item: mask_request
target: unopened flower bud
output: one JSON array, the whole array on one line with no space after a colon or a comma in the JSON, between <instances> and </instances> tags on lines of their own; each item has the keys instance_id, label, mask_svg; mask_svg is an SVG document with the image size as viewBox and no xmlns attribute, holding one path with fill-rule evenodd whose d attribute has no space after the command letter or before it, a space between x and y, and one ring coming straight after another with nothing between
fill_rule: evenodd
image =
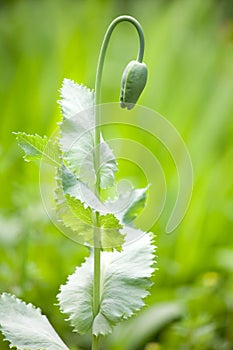
<instances>
[{"instance_id":1,"label":"unopened flower bud","mask_svg":"<svg viewBox=\"0 0 233 350\"><path fill-rule=\"evenodd\" d=\"M122 82L120 100L120 104L122 108L126 108L129 110L133 108L144 88L147 80L147 68L145 64L137 61L133 60L127 66L124 71L122 78Z\"/></svg>"}]
</instances>

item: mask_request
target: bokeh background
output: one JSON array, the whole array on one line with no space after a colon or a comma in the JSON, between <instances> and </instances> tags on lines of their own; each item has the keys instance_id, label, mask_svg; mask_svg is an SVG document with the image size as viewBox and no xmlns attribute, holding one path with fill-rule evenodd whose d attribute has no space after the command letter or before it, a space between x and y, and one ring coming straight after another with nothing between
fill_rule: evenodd
<instances>
[{"instance_id":1,"label":"bokeh background","mask_svg":"<svg viewBox=\"0 0 233 350\"><path fill-rule=\"evenodd\" d=\"M8 291L40 307L71 349L90 349L90 336L80 337L73 333L55 305L59 286L83 259L87 254L87 249L65 238L51 223L42 205L39 188L39 167L34 164L26 164L22 159L22 152L17 146L12 132L20 130L49 136L60 119L60 112L56 102L59 97L58 90L65 76L90 87L94 87L96 65L103 36L108 25L113 18L122 14L131 14L140 21L144 29L146 40L145 60L149 70L149 81L139 103L156 110L167 118L181 134L190 152L195 175L193 196L188 212L179 227L170 236L164 233L167 211L174 204L172 190L166 202L165 211L152 230L156 235L158 262L151 294L147 299L148 306L137 317L120 325L110 337L103 342L102 349L115 350L170 350L174 349L233 350L233 179L233 3L229 0L175 0L171 1L147 0L90 1L78 0L0 1L0 226L0 292ZM122 71L128 61L135 58L138 45L134 30L130 25L122 23L114 33L110 45L105 66L102 97L104 102L117 101ZM169 185L176 182L174 164L155 141L153 151L161 162ZM117 176L122 177L132 176L132 168L125 163ZM8 349L8 345L0 339L0 349ZM138 186L145 180L136 178Z\"/></svg>"}]
</instances>

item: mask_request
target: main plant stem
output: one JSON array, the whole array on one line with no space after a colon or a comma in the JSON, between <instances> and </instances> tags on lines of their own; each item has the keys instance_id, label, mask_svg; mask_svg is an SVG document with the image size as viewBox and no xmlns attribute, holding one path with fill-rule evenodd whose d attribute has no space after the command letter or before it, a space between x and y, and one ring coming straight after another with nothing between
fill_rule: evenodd
<instances>
[{"instance_id":1,"label":"main plant stem","mask_svg":"<svg viewBox=\"0 0 233 350\"><path fill-rule=\"evenodd\" d=\"M141 26L137 20L130 16L119 16L111 22L108 28L103 41L100 52L99 57L96 74L95 89L95 100L94 104L95 112L95 168L97 176L96 185L96 193L99 197L100 193L100 178L99 174L100 164L100 147L99 149L100 141L100 110L99 106L101 98L101 87L103 68L106 52L111 35L113 31L117 24L123 21L129 22L135 26L137 30L139 37L140 42L137 60L141 63L143 58L144 52L144 37L143 32ZM101 297L100 292L101 270L101 252L99 222L99 213L96 213L94 220L95 221L94 236L94 274L93 297L93 315L95 319L99 311L100 307ZM99 350L99 336L93 335L92 342L92 350Z\"/></svg>"},{"instance_id":2,"label":"main plant stem","mask_svg":"<svg viewBox=\"0 0 233 350\"><path fill-rule=\"evenodd\" d=\"M98 314L99 310L100 302L100 288L101 268L100 270L101 262L101 251L99 247L94 247L94 278L93 297L93 309L94 317ZM94 335L93 334L92 345L92 350L98 350L99 348L99 337L97 337Z\"/></svg>"}]
</instances>

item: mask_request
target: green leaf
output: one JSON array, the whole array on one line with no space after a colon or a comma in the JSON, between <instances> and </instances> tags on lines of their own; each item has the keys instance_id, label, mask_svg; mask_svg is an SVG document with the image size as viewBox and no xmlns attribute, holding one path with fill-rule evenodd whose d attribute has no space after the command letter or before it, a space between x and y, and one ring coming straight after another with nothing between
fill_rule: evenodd
<instances>
[{"instance_id":1,"label":"green leaf","mask_svg":"<svg viewBox=\"0 0 233 350\"><path fill-rule=\"evenodd\" d=\"M77 178L64 164L59 171L58 174L59 179L60 177L62 187L65 194L69 194L70 196L74 197L92 208L92 209L101 213L104 213L108 212L107 209L103 204L89 188L83 183L79 180Z\"/></svg>"},{"instance_id":2,"label":"green leaf","mask_svg":"<svg viewBox=\"0 0 233 350\"><path fill-rule=\"evenodd\" d=\"M13 133L16 135L16 139L19 145L25 152L24 159L29 162L31 161L40 160L43 156L43 159L53 165L57 166L61 163L60 158L60 154L58 144L49 140L46 136L42 137L38 135L30 135L23 132Z\"/></svg>"},{"instance_id":3,"label":"green leaf","mask_svg":"<svg viewBox=\"0 0 233 350\"><path fill-rule=\"evenodd\" d=\"M62 169L67 169L63 164L63 167L57 169L57 175L56 179L57 183L57 187L55 192L56 208L56 212L58 220L63 223L64 226L72 230L72 238L82 244L90 244L93 236L92 219L92 210L85 205L82 201L77 199L76 206L78 211L78 215L75 215L71 209L67 201L67 196L68 196L64 190L62 182ZM70 171L66 173L70 176ZM69 182L69 176L67 181Z\"/></svg>"},{"instance_id":4,"label":"green leaf","mask_svg":"<svg viewBox=\"0 0 233 350\"><path fill-rule=\"evenodd\" d=\"M146 192L148 188L145 188L141 189L137 189L132 192L132 196L130 204L126 211L124 213L122 220L125 224L131 224L138 216L141 212L144 207L145 207L146 199L147 197Z\"/></svg>"},{"instance_id":5,"label":"green leaf","mask_svg":"<svg viewBox=\"0 0 233 350\"><path fill-rule=\"evenodd\" d=\"M71 200L72 197L62 196L62 200L60 195L58 200L58 194L56 199L57 205L56 209L58 220L66 227L72 229L72 238L82 244L93 245L93 227L92 222L87 222L92 218L89 215L90 208L84 208L82 201L76 200L75 204L78 215L72 210L69 204L69 199Z\"/></svg>"},{"instance_id":6,"label":"green leaf","mask_svg":"<svg viewBox=\"0 0 233 350\"><path fill-rule=\"evenodd\" d=\"M118 171L117 164L115 157L112 151L109 147L108 145L103 139L102 134L101 137L101 141L99 149L100 159L100 170L99 168L100 184L101 188L105 189L114 185L114 182L115 178L114 173Z\"/></svg>"},{"instance_id":7,"label":"green leaf","mask_svg":"<svg viewBox=\"0 0 233 350\"><path fill-rule=\"evenodd\" d=\"M118 199L112 202L107 202L103 203L99 201L99 200L91 190L80 181L78 181L76 177L68 168L63 165L61 171L61 176L64 193L74 197L80 200L85 203L88 203L92 209L99 212L104 214L109 213L113 214L123 223L128 224L132 224L133 222L140 213L145 206L146 198L146 192L148 187L140 189L132 189L124 194L119 196Z\"/></svg>"},{"instance_id":8,"label":"green leaf","mask_svg":"<svg viewBox=\"0 0 233 350\"><path fill-rule=\"evenodd\" d=\"M147 195L146 193L148 189L148 187L144 188L138 189L131 189L125 193L124 194L120 194L118 198L114 201L109 201L105 203L105 204L109 211L110 211L115 214L118 219L123 223L127 225L132 225L134 221L138 216L141 212L145 206Z\"/></svg>"},{"instance_id":9,"label":"green leaf","mask_svg":"<svg viewBox=\"0 0 233 350\"><path fill-rule=\"evenodd\" d=\"M77 267L75 273L68 278L67 284L62 286L58 298L61 310L69 316L68 320L70 320L76 331L83 334L92 329L92 333L96 335L105 335L111 332L113 326L123 320L132 316L144 306L144 298L149 294L148 289L151 285L150 278L154 270L154 251L155 247L152 244L152 239L149 234L145 234L144 236L130 244L125 246L122 252L103 252L101 255L101 301L98 315L93 319L92 299L93 295L93 255L86 259L85 263L81 267Z\"/></svg>"},{"instance_id":10,"label":"green leaf","mask_svg":"<svg viewBox=\"0 0 233 350\"><path fill-rule=\"evenodd\" d=\"M58 217L62 223L73 231L74 235L72 235L73 239L75 238L80 242L94 247L94 233L99 236L99 243L95 245L103 249L112 251L114 249L120 251L123 243L124 243L124 235L121 231L122 226L117 218L113 214L99 215L98 226L96 224L94 220L95 215L96 212L88 206L88 207L81 201L67 194L64 197L64 194L59 194L59 197L57 194L57 213Z\"/></svg>"},{"instance_id":11,"label":"green leaf","mask_svg":"<svg viewBox=\"0 0 233 350\"><path fill-rule=\"evenodd\" d=\"M111 251L115 248L118 252L122 250L122 246L124 242L124 238L125 236L121 230L122 226L117 218L112 214L108 214L104 215L99 215L98 220L98 224L100 228L100 235L101 247L105 250Z\"/></svg>"},{"instance_id":12,"label":"green leaf","mask_svg":"<svg viewBox=\"0 0 233 350\"><path fill-rule=\"evenodd\" d=\"M58 184L56 192L57 212L58 217L66 227L70 228L75 233L72 237L77 239L84 244L94 246L94 233L99 236L99 247L103 249L112 251L114 249L120 251L123 243L124 243L124 236L120 231L122 226L117 218L112 214L105 214L105 208L95 195L85 185L80 183L76 178L74 174L63 165L61 169L58 170L57 177L57 182ZM97 210L100 213L98 217L98 225L95 220Z\"/></svg>"},{"instance_id":13,"label":"green leaf","mask_svg":"<svg viewBox=\"0 0 233 350\"><path fill-rule=\"evenodd\" d=\"M75 115L72 119L68 119L64 117L60 126L61 130L61 137L60 142L61 148L64 153L63 156L68 164L70 169L77 175L79 179L89 186L90 188L94 188L94 184L96 183L96 174L94 166L94 144L93 127L88 131L88 123L85 123L84 116L82 112L81 114ZM86 113L93 114L89 109Z\"/></svg>"},{"instance_id":14,"label":"green leaf","mask_svg":"<svg viewBox=\"0 0 233 350\"><path fill-rule=\"evenodd\" d=\"M64 153L64 158L68 164L70 169L75 173L78 178L92 189L94 189L97 179L96 173L98 172L100 177L100 185L103 189L113 185L114 181L114 174L117 170L117 165L113 153L107 144L103 140L101 136L100 151L97 153L100 154L100 169L95 169L96 148L94 148L95 126L94 97L94 93L85 87L77 84L70 80L65 79L61 91L61 99L60 103L63 115L63 119L60 125L61 133L61 137L60 142L61 148Z\"/></svg>"},{"instance_id":15,"label":"green leaf","mask_svg":"<svg viewBox=\"0 0 233 350\"><path fill-rule=\"evenodd\" d=\"M62 112L65 117L65 118L70 119L80 112L81 112L88 109L88 108L93 107L94 101L94 92L82 85L80 85L69 79L65 78L63 82L62 87L60 91L61 93L61 101L59 101L60 107L61 105ZM94 122L94 119L91 121Z\"/></svg>"},{"instance_id":16,"label":"green leaf","mask_svg":"<svg viewBox=\"0 0 233 350\"><path fill-rule=\"evenodd\" d=\"M12 295L4 293L0 297L0 328L5 337L5 339L11 343L10 347L15 347L19 350L36 350L40 349L53 350L68 350L67 346L63 342L57 334L49 322L46 316L42 315L40 310L36 308L31 304L26 304Z\"/></svg>"}]
</instances>

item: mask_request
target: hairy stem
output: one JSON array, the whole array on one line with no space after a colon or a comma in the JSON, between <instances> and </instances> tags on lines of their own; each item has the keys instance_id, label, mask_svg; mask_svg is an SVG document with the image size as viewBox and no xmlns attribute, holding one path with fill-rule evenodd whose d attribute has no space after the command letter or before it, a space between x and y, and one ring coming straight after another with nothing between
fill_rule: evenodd
<instances>
[{"instance_id":1,"label":"hairy stem","mask_svg":"<svg viewBox=\"0 0 233 350\"><path fill-rule=\"evenodd\" d=\"M96 194L100 197L100 178L99 174L100 164L100 147L99 149L100 141L100 110L98 106L101 101L101 87L103 68L106 52L112 32L118 23L125 21L129 22L135 26L137 30L139 37L140 44L139 47L137 60L142 63L144 52L144 38L143 31L140 24L137 20L130 16L119 16L111 22L106 32L100 51L96 74L95 89L95 157L95 168L97 176L96 185ZM97 213L95 218L94 241L95 246L94 249L94 274L93 297L93 313L94 319L99 311L101 294L100 296L101 265L101 253L99 231L99 224L98 220L99 214ZM92 350L99 350L99 337L93 335L92 342Z\"/></svg>"}]
</instances>

